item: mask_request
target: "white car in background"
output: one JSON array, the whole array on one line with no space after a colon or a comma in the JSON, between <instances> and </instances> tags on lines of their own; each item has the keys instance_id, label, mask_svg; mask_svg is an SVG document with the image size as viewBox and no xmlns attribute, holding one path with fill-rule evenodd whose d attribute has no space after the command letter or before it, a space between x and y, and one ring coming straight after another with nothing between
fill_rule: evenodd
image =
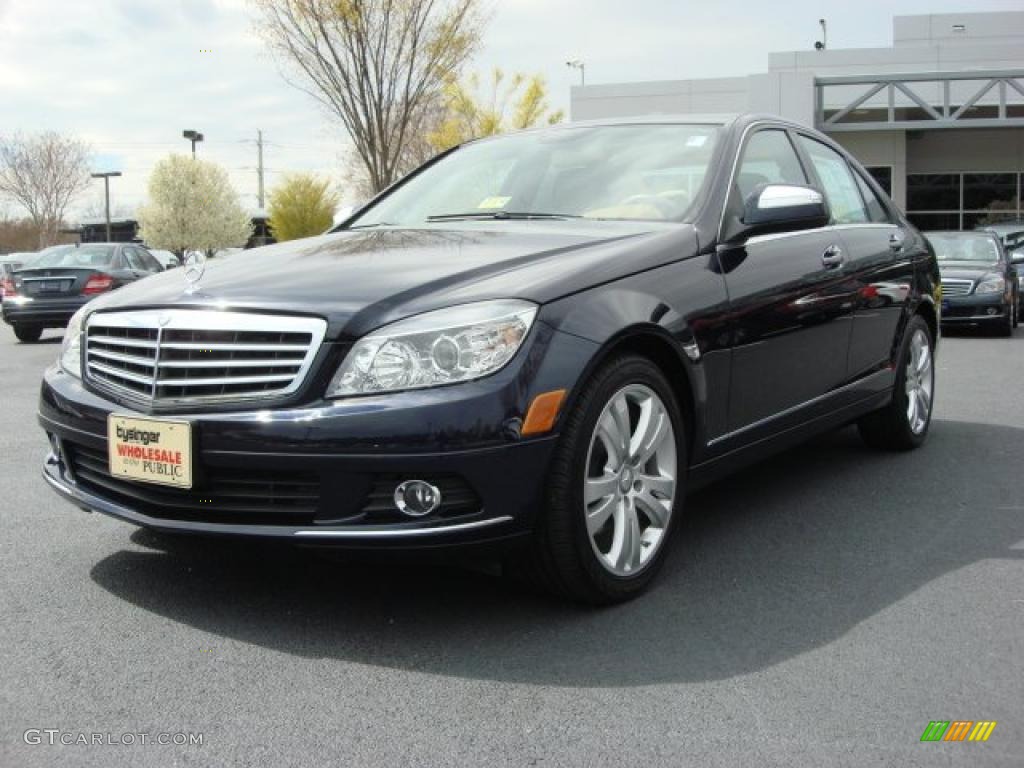
<instances>
[{"instance_id":1,"label":"white car in background","mask_svg":"<svg viewBox=\"0 0 1024 768\"><path fill-rule=\"evenodd\" d=\"M148 249L150 254L152 254L161 264L165 270L181 266L181 263L177 256L171 251L165 250Z\"/></svg>"}]
</instances>

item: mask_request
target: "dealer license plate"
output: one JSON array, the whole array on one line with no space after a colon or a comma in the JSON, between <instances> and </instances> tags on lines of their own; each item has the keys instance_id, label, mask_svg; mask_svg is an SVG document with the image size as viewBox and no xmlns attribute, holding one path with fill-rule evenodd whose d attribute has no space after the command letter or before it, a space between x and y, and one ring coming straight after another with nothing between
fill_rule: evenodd
<instances>
[{"instance_id":1,"label":"dealer license plate","mask_svg":"<svg viewBox=\"0 0 1024 768\"><path fill-rule=\"evenodd\" d=\"M108 418L109 471L112 476L138 481L185 488L192 488L192 453L191 426L188 422L130 417L111 414Z\"/></svg>"}]
</instances>

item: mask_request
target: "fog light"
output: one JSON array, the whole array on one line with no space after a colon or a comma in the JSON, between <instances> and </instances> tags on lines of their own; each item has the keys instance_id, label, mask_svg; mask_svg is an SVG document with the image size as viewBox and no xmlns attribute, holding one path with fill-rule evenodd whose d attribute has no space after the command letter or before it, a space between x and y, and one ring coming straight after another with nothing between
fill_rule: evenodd
<instances>
[{"instance_id":1,"label":"fog light","mask_svg":"<svg viewBox=\"0 0 1024 768\"><path fill-rule=\"evenodd\" d=\"M991 316L995 316L998 312L997 308L993 307L989 307L987 310L987 314Z\"/></svg>"},{"instance_id":2,"label":"fog light","mask_svg":"<svg viewBox=\"0 0 1024 768\"><path fill-rule=\"evenodd\" d=\"M394 502L399 511L408 516L419 517L429 514L437 509L441 502L441 494L438 488L422 480L406 480L396 487L394 494Z\"/></svg>"}]
</instances>

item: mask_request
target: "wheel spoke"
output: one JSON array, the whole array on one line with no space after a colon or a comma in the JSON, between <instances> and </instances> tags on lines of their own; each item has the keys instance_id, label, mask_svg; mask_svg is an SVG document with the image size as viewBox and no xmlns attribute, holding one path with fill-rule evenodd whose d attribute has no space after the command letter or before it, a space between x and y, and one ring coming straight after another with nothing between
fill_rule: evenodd
<instances>
[{"instance_id":1,"label":"wheel spoke","mask_svg":"<svg viewBox=\"0 0 1024 768\"><path fill-rule=\"evenodd\" d=\"M636 504L646 515L652 525L658 528L664 528L667 526L670 510L669 504L672 503L667 499L659 499L652 495L649 489L646 489L635 497Z\"/></svg>"},{"instance_id":2,"label":"wheel spoke","mask_svg":"<svg viewBox=\"0 0 1024 768\"><path fill-rule=\"evenodd\" d=\"M651 399L642 411L636 431L631 440L629 455L638 466L644 466L658 449L668 433L670 425L668 415L660 405Z\"/></svg>"},{"instance_id":3,"label":"wheel spoke","mask_svg":"<svg viewBox=\"0 0 1024 768\"><path fill-rule=\"evenodd\" d=\"M908 407L907 416L908 422L912 429L913 429L917 421L918 405L916 390L912 390L908 396Z\"/></svg>"},{"instance_id":4,"label":"wheel spoke","mask_svg":"<svg viewBox=\"0 0 1024 768\"><path fill-rule=\"evenodd\" d=\"M663 474L655 475L642 473L638 476L646 490L649 490L664 498L672 499L674 495L675 483L675 478Z\"/></svg>"},{"instance_id":5,"label":"wheel spoke","mask_svg":"<svg viewBox=\"0 0 1024 768\"><path fill-rule=\"evenodd\" d=\"M920 412L920 417L922 421L926 420L930 411L931 403L931 395L923 385L917 392Z\"/></svg>"},{"instance_id":6,"label":"wheel spoke","mask_svg":"<svg viewBox=\"0 0 1024 768\"><path fill-rule=\"evenodd\" d=\"M915 369L920 375L925 372L930 364L930 351L928 346L922 343Z\"/></svg>"},{"instance_id":7,"label":"wheel spoke","mask_svg":"<svg viewBox=\"0 0 1024 768\"><path fill-rule=\"evenodd\" d=\"M585 485L584 501L588 506L597 501L616 492L617 482L617 474L606 472L601 478L588 478Z\"/></svg>"},{"instance_id":8,"label":"wheel spoke","mask_svg":"<svg viewBox=\"0 0 1024 768\"><path fill-rule=\"evenodd\" d=\"M616 553L615 562L615 567L623 571L630 571L635 569L640 563L642 547L642 542L639 527L639 520L635 509L630 505L624 505L621 523L622 534L620 540L620 545Z\"/></svg>"},{"instance_id":9,"label":"wheel spoke","mask_svg":"<svg viewBox=\"0 0 1024 768\"><path fill-rule=\"evenodd\" d=\"M621 467L626 458L625 440L614 418L610 413L605 413L598 426L598 436L604 445L608 456L608 467L615 470Z\"/></svg>"},{"instance_id":10,"label":"wheel spoke","mask_svg":"<svg viewBox=\"0 0 1024 768\"><path fill-rule=\"evenodd\" d=\"M587 512L586 520L588 531L592 536L598 533L604 526L606 522L621 502L614 496L609 496Z\"/></svg>"},{"instance_id":11,"label":"wheel spoke","mask_svg":"<svg viewBox=\"0 0 1024 768\"><path fill-rule=\"evenodd\" d=\"M631 432L628 405L626 397L620 394L611 405L610 412L617 428L617 432L620 441L619 445L623 456L628 455L628 450Z\"/></svg>"}]
</instances>

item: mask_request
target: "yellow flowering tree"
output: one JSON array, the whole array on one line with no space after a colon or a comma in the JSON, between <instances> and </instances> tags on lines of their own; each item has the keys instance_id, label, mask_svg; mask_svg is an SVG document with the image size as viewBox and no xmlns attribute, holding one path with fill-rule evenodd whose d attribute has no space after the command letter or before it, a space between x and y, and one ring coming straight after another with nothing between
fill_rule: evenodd
<instances>
[{"instance_id":1,"label":"yellow flowering tree","mask_svg":"<svg viewBox=\"0 0 1024 768\"><path fill-rule=\"evenodd\" d=\"M270 193L268 210L270 227L276 240L280 242L322 234L332 225L334 212L338 204L338 196L331 189L329 181L307 173L287 175Z\"/></svg>"},{"instance_id":2,"label":"yellow flowering tree","mask_svg":"<svg viewBox=\"0 0 1024 768\"><path fill-rule=\"evenodd\" d=\"M453 79L446 84L443 93L444 114L437 127L427 132L427 141L438 152L472 139L499 134L506 131L530 128L542 123L556 124L564 118L563 111L550 111L546 81L539 75L528 75L517 73L509 77L498 67L491 72L484 90L479 74L473 74L463 82Z\"/></svg>"}]
</instances>

